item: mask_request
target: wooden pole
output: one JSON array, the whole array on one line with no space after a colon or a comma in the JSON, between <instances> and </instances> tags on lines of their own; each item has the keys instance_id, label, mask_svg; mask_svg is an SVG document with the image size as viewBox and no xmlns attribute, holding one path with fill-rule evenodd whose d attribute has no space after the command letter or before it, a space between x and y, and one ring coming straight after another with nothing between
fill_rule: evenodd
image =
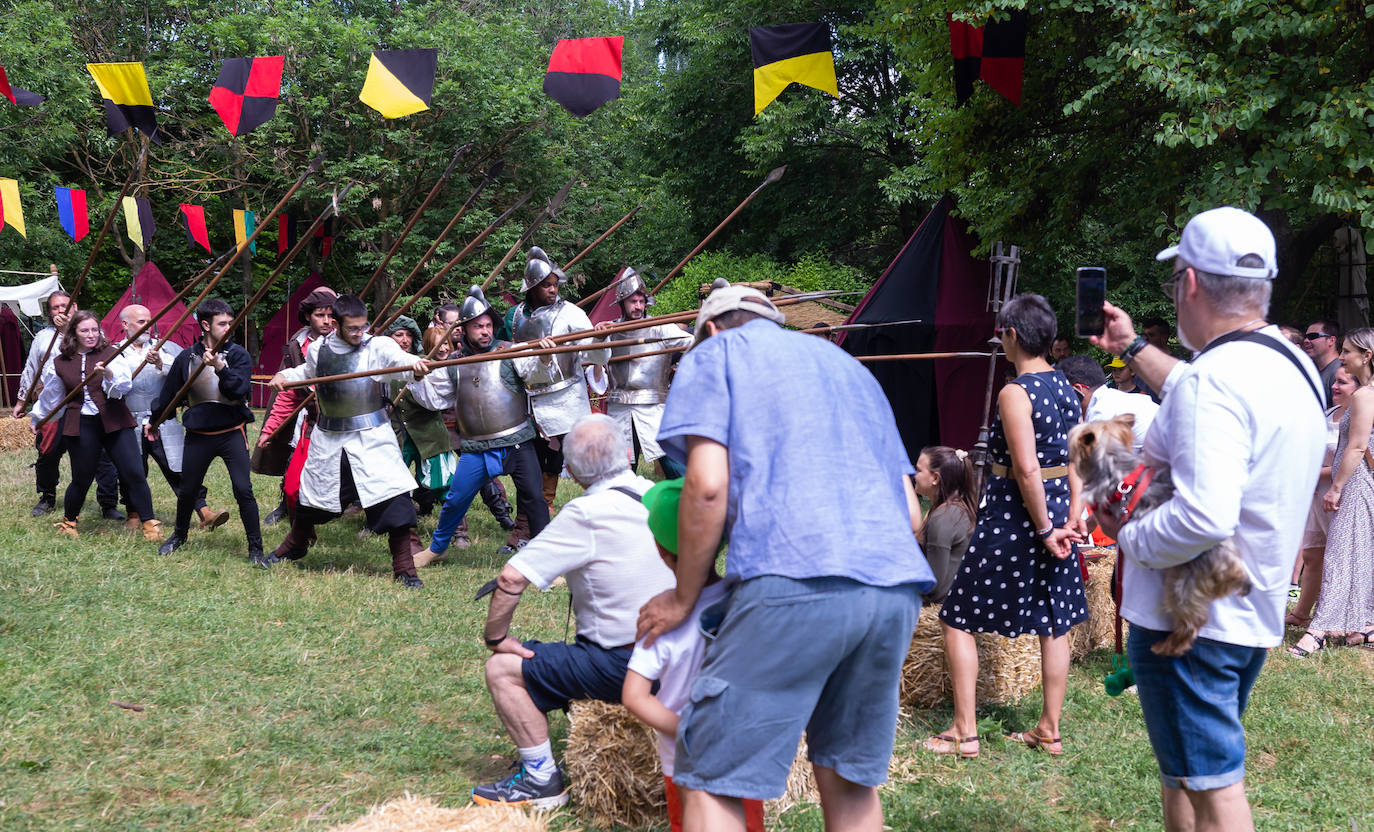
<instances>
[{"instance_id":1,"label":"wooden pole","mask_svg":"<svg viewBox=\"0 0 1374 832\"><path fill-rule=\"evenodd\" d=\"M494 278L498 276L518 251L524 247L540 226L558 212L576 178L575 176L557 193L531 223L506 253L498 264L480 285L484 291Z\"/></svg>"},{"instance_id":2,"label":"wooden pole","mask_svg":"<svg viewBox=\"0 0 1374 832\"><path fill-rule=\"evenodd\" d=\"M641 204L635 207L585 249L563 266L565 272L570 271L572 267L596 247L620 228L642 209L643 205ZM585 308L616 284L613 279L611 283L577 302L578 307Z\"/></svg>"}]
</instances>

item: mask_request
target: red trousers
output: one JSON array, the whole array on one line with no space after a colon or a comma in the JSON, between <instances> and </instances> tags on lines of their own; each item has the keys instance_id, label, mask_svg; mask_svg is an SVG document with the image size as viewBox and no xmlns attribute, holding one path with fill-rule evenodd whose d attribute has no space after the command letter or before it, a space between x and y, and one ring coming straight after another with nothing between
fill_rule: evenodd
<instances>
[{"instance_id":1,"label":"red trousers","mask_svg":"<svg viewBox=\"0 0 1374 832\"><path fill-rule=\"evenodd\" d=\"M671 832L682 832L683 809L680 794L671 777L665 776L665 791ZM743 799L746 816L746 826L747 832L764 832L764 809L762 801L749 799Z\"/></svg>"}]
</instances>

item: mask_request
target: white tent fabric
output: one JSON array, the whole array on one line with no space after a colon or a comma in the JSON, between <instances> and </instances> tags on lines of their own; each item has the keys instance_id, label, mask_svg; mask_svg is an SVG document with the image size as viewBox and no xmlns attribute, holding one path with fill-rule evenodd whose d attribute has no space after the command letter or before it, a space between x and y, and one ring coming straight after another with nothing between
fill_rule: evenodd
<instances>
[{"instance_id":1,"label":"white tent fabric","mask_svg":"<svg viewBox=\"0 0 1374 832\"><path fill-rule=\"evenodd\" d=\"M43 301L52 293L61 289L58 276L54 275L36 282L15 287L0 287L0 302L11 309L32 317L43 314Z\"/></svg>"}]
</instances>

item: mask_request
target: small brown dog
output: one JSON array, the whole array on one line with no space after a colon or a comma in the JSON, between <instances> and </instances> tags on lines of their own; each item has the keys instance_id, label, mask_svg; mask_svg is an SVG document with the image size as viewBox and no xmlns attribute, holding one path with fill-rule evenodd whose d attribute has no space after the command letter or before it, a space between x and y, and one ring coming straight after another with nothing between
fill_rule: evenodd
<instances>
[{"instance_id":1,"label":"small brown dog","mask_svg":"<svg viewBox=\"0 0 1374 832\"><path fill-rule=\"evenodd\" d=\"M1133 416L1127 414L1108 420L1080 424L1071 430L1068 437L1070 460L1082 482L1084 499L1097 510L1120 518L1132 499L1136 500L1130 514L1145 514L1169 499L1174 490L1167 472L1156 472L1139 497L1122 491L1122 485L1143 462L1134 451ZM1175 622L1171 636L1153 646L1152 650L1159 655L1180 656L1190 649L1199 630L1207 621L1211 601L1234 594L1247 595L1251 586L1233 540L1228 539L1182 564L1168 568L1165 572L1164 606Z\"/></svg>"}]
</instances>

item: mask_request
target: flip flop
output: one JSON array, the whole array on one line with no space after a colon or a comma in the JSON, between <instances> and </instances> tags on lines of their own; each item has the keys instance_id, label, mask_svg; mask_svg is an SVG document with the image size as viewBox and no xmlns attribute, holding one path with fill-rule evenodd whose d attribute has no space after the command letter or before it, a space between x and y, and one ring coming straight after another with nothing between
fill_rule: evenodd
<instances>
[{"instance_id":1,"label":"flip flop","mask_svg":"<svg viewBox=\"0 0 1374 832\"><path fill-rule=\"evenodd\" d=\"M1016 743L1023 744L1030 749L1041 751L1051 756L1059 756L1063 754L1061 737L1049 737L1038 733L1035 729L1024 732L1017 732L1006 735L1007 740ZM1057 744L1061 747L1057 750L1052 750L1048 746Z\"/></svg>"},{"instance_id":2,"label":"flip flop","mask_svg":"<svg viewBox=\"0 0 1374 832\"><path fill-rule=\"evenodd\" d=\"M940 734L929 737L920 746L927 751L940 756L956 756L962 759L972 759L978 757L980 752L978 748L974 748L971 752L964 750L962 746L969 743L978 743L979 739L977 735L960 739L947 734Z\"/></svg>"}]
</instances>

